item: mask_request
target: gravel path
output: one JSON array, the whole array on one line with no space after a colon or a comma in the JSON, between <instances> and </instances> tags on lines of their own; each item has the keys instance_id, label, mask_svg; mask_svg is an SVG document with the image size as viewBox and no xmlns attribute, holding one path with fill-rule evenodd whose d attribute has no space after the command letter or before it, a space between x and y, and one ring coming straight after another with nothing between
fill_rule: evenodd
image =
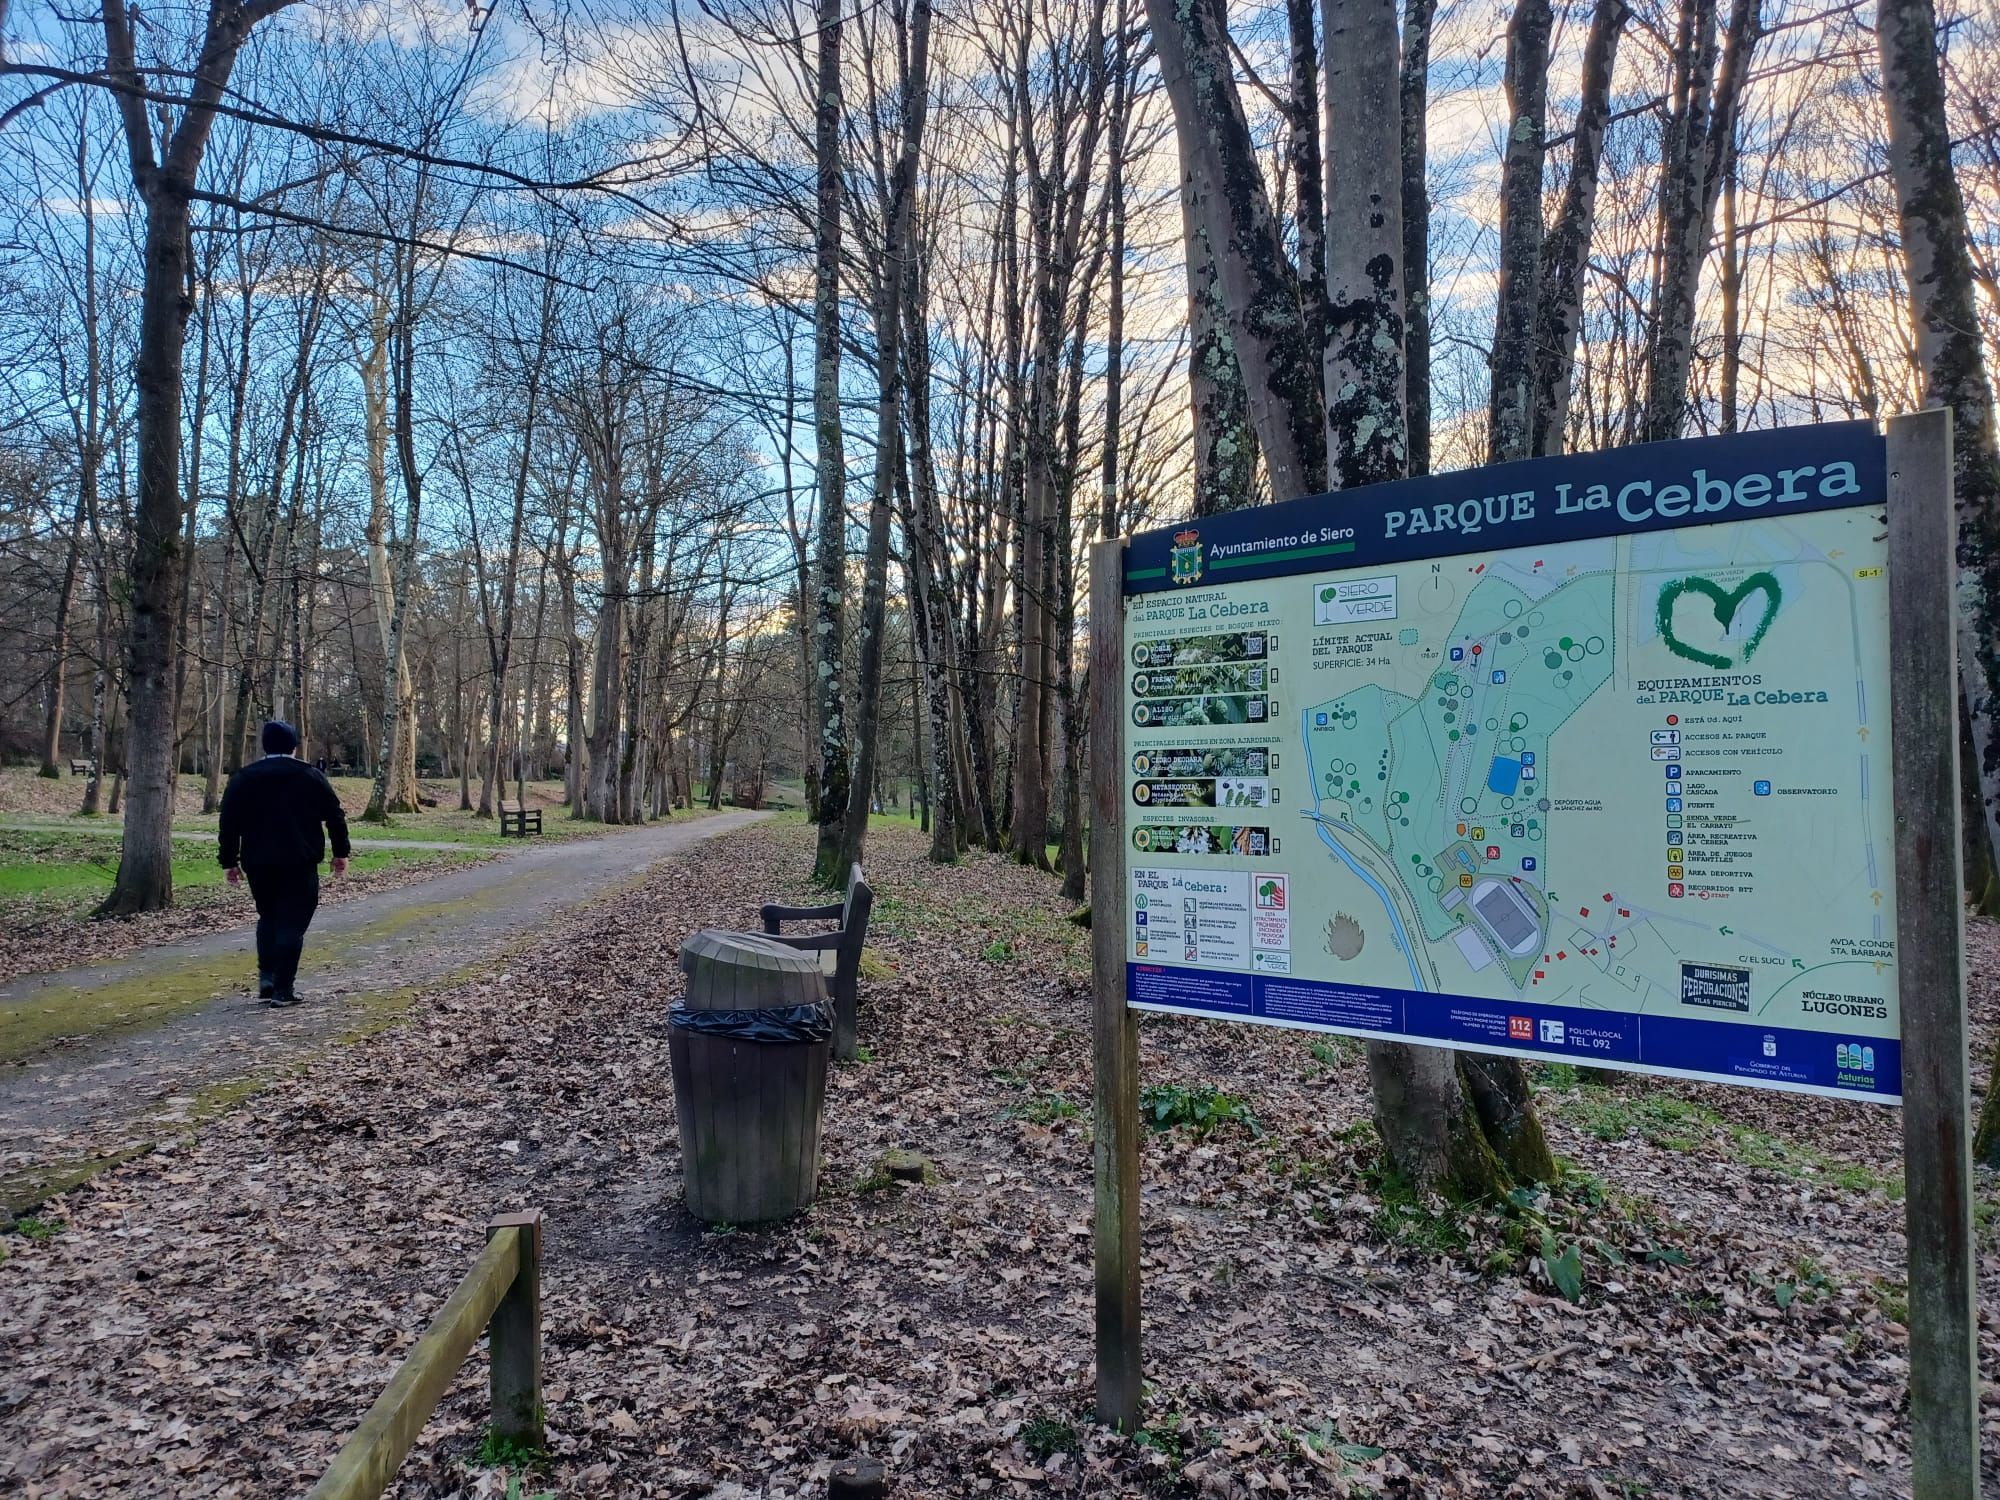
<instances>
[{"instance_id":1,"label":"gravel path","mask_svg":"<svg viewBox=\"0 0 2000 1500\"><path fill-rule=\"evenodd\" d=\"M770 815L732 812L577 840L532 844L513 855L321 911L309 936L299 984L307 1003L290 1011L274 1011L254 999L253 933L248 926L157 947L108 964L23 977L0 987L0 1025L68 995L83 1012L101 1018L127 994L140 1009L174 997L187 1001L161 1021L62 1042L19 1063L0 1065L0 1186L19 1202L22 1186L104 1156L151 1144L250 1081L301 1060L332 1040L394 1013L398 996L504 955L558 913L635 877L661 859Z\"/></svg>"}]
</instances>

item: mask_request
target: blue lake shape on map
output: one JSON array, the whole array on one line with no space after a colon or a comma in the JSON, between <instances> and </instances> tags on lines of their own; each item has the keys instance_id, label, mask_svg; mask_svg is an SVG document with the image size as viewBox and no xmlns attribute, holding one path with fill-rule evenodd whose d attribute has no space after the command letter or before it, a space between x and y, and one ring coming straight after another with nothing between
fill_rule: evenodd
<instances>
[{"instance_id":1,"label":"blue lake shape on map","mask_svg":"<svg viewBox=\"0 0 2000 1500\"><path fill-rule=\"evenodd\" d=\"M1514 795L1520 784L1521 761L1506 757L1495 757L1490 767L1487 779L1488 788L1495 794L1505 797Z\"/></svg>"}]
</instances>

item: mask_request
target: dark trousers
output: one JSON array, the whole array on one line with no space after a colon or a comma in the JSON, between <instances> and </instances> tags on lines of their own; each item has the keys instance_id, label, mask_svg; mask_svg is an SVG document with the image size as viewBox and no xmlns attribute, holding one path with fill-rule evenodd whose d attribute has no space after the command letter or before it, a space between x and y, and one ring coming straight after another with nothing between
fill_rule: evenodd
<instances>
[{"instance_id":1,"label":"dark trousers","mask_svg":"<svg viewBox=\"0 0 2000 1500\"><path fill-rule=\"evenodd\" d=\"M319 888L317 865L286 865L244 869L259 916L255 934L260 974L269 978L277 997L291 996L306 934L317 907Z\"/></svg>"}]
</instances>

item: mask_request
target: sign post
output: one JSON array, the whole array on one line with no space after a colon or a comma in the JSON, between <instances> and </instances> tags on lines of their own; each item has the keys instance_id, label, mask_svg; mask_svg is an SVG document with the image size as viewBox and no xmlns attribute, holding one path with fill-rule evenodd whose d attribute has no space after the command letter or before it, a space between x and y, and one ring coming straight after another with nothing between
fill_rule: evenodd
<instances>
[{"instance_id":1,"label":"sign post","mask_svg":"<svg viewBox=\"0 0 2000 1500\"><path fill-rule=\"evenodd\" d=\"M1957 604L1951 415L1939 408L1890 420L1887 435L1893 757L1896 817L1897 967L1902 1030L1913 1491L1916 1500L1973 1500L1978 1488L1978 1391L1960 846L1956 636Z\"/></svg>"},{"instance_id":2,"label":"sign post","mask_svg":"<svg viewBox=\"0 0 2000 1500\"><path fill-rule=\"evenodd\" d=\"M1126 1004L1125 977L1124 739L1121 686L1124 676L1124 542L1111 539L1094 544L1091 555L1090 676L1091 687L1092 819L1090 835L1094 1001L1094 1119L1097 1411L1100 1420L1129 1434L1138 1430L1142 1399L1140 1347L1140 1179L1137 1015Z\"/></svg>"},{"instance_id":3,"label":"sign post","mask_svg":"<svg viewBox=\"0 0 2000 1500\"><path fill-rule=\"evenodd\" d=\"M1098 1412L1131 1431L1140 1417L1140 1188L1136 1010L1153 1010L1904 1105L1915 1500L1970 1500L1977 1490L1978 1420L1958 817L1956 579L1948 414L1930 411L1890 422L1887 441L1866 422L1773 430L1498 465L1230 513L1093 548L1090 627Z\"/></svg>"}]
</instances>

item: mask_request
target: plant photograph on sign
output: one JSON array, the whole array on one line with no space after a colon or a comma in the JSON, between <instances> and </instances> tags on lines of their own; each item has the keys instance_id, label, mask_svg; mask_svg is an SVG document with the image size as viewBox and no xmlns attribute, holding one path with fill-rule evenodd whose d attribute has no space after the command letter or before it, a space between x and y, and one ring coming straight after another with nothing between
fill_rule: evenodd
<instances>
[{"instance_id":1,"label":"plant photograph on sign","mask_svg":"<svg viewBox=\"0 0 2000 1500\"><path fill-rule=\"evenodd\" d=\"M2000 1490L2000 1230L2000 887L1999 14L1970 0L650 0L211 0L207 5L0 0L0 1496L917 1498L922 1496L1957 1499Z\"/></svg>"}]
</instances>

